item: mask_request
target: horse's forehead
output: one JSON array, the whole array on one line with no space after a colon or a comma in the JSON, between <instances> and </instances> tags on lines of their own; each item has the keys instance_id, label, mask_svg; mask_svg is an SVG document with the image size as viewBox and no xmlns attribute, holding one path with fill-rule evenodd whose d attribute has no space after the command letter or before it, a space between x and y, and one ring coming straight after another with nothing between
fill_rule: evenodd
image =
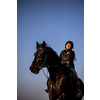
<instances>
[{"instance_id":1,"label":"horse's forehead","mask_svg":"<svg viewBox=\"0 0 100 100\"><path fill-rule=\"evenodd\" d=\"M44 52L42 49L37 49L36 53L35 54L35 55L40 54Z\"/></svg>"},{"instance_id":2,"label":"horse's forehead","mask_svg":"<svg viewBox=\"0 0 100 100\"><path fill-rule=\"evenodd\" d=\"M38 44L37 47L38 48L42 48L43 47L42 44Z\"/></svg>"}]
</instances>

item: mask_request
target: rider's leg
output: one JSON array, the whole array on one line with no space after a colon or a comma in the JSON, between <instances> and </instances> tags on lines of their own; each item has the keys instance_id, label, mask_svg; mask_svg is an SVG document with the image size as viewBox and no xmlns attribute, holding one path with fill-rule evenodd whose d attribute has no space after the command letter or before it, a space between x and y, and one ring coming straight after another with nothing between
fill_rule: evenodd
<instances>
[{"instance_id":1,"label":"rider's leg","mask_svg":"<svg viewBox=\"0 0 100 100\"><path fill-rule=\"evenodd\" d=\"M77 74L74 68L70 68L69 70L73 72L75 76L76 84L76 96L79 97L83 94L82 93L80 89L80 82Z\"/></svg>"}]
</instances>

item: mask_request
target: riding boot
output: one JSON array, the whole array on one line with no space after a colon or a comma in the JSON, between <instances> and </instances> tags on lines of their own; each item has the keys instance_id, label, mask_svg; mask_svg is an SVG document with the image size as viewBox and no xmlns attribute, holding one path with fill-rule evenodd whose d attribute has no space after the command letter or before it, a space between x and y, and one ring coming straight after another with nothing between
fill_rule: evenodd
<instances>
[{"instance_id":1,"label":"riding boot","mask_svg":"<svg viewBox=\"0 0 100 100\"><path fill-rule=\"evenodd\" d=\"M76 95L77 97L81 97L82 96L82 92L80 88L80 83L79 79L77 79L76 86Z\"/></svg>"}]
</instances>

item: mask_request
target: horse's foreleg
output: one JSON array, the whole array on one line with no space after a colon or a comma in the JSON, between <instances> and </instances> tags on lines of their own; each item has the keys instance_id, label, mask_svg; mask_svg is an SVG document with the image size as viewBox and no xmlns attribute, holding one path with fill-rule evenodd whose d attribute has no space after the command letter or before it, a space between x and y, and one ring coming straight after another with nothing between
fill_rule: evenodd
<instances>
[{"instance_id":1,"label":"horse's foreleg","mask_svg":"<svg viewBox=\"0 0 100 100\"><path fill-rule=\"evenodd\" d=\"M63 93L59 96L59 100L65 100L65 94Z\"/></svg>"},{"instance_id":2,"label":"horse's foreleg","mask_svg":"<svg viewBox=\"0 0 100 100\"><path fill-rule=\"evenodd\" d=\"M57 100L55 96L56 95L54 95L50 93L49 95L49 99L52 100Z\"/></svg>"}]
</instances>

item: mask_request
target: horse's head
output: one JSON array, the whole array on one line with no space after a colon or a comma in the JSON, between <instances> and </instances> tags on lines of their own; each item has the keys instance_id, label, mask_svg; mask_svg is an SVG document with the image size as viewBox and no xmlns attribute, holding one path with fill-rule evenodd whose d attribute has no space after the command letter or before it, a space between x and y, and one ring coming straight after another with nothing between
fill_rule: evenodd
<instances>
[{"instance_id":1,"label":"horse's head","mask_svg":"<svg viewBox=\"0 0 100 100\"><path fill-rule=\"evenodd\" d=\"M34 55L35 56L31 66L30 67L31 72L35 73L33 74L38 74L41 68L44 66L46 59L47 54L45 48L46 48L46 44L44 40L42 44L38 44L38 41L37 44L37 50Z\"/></svg>"}]
</instances>

